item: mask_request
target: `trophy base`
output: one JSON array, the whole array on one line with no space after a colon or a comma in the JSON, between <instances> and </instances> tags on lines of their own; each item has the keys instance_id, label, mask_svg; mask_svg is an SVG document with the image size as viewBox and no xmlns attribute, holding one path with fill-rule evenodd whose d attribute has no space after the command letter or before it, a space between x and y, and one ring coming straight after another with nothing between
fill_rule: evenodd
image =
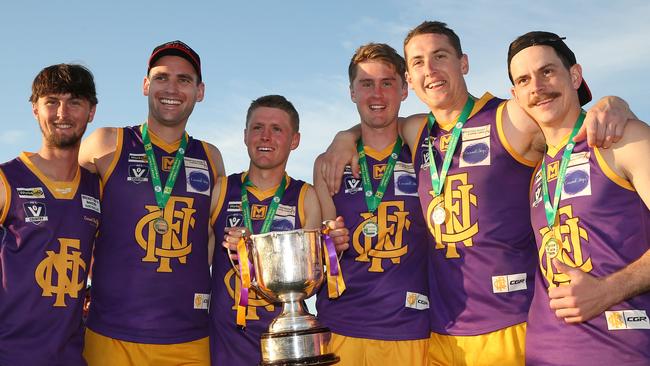
<instances>
[{"instance_id":1,"label":"trophy base","mask_svg":"<svg viewBox=\"0 0 650 366\"><path fill-rule=\"evenodd\" d=\"M333 353L329 353L329 343L331 335L330 330L324 327L320 327L297 331L272 333L262 333L261 340L262 362L258 365L263 366L286 366L331 365L336 363L341 359Z\"/></svg>"}]
</instances>

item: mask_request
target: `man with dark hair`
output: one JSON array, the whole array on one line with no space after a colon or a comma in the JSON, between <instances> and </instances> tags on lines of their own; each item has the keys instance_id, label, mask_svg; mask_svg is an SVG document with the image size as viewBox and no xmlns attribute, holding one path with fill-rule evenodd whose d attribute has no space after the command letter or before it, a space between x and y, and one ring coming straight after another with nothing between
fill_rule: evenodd
<instances>
[{"instance_id":1,"label":"man with dark hair","mask_svg":"<svg viewBox=\"0 0 650 366\"><path fill-rule=\"evenodd\" d=\"M470 365L520 365L524 363L524 339L526 317L532 294L536 257L527 204L528 189L534 166L543 156L544 137L532 119L512 101L505 101L486 93L480 99L470 95L464 77L469 71L468 55L462 53L458 39L454 32L443 23L426 21L408 33L404 46L407 68L407 81L416 94L430 108L428 115L413 116L399 124L400 134L414 153L414 164L418 177L418 190L424 219L434 240L429 261L430 313L431 336L429 346L429 362L433 365L463 364ZM350 132L340 135L347 148L332 154L339 166L355 158L352 148L359 133L348 136ZM629 113L624 102L617 101L624 111L616 121L627 120ZM340 182L340 168L329 170L332 181ZM605 99L593 108L606 113L609 100ZM604 118L597 113L590 113L592 121ZM337 184L328 183L331 189L338 190ZM606 129L611 132L617 130L614 126Z\"/></svg>"},{"instance_id":2,"label":"man with dark hair","mask_svg":"<svg viewBox=\"0 0 650 366\"><path fill-rule=\"evenodd\" d=\"M400 104L407 96L404 60L390 45L371 43L358 47L349 64L350 95L357 108L361 121L361 138L356 142L363 173L361 179L355 178L348 166L345 170L339 193L331 196L321 172L319 157L314 168L314 184L320 200L323 217L328 220L343 214L350 228L352 248L341 254L341 266L346 276L346 294L339 299L329 300L324 289L317 298L318 315L321 321L333 331L332 350L341 357L340 365L360 366L367 365L426 365L429 332L428 315L427 255L431 238L421 215L411 151L398 135L397 121Z\"/></svg>"},{"instance_id":3,"label":"man with dark hair","mask_svg":"<svg viewBox=\"0 0 650 366\"><path fill-rule=\"evenodd\" d=\"M529 313L526 340L526 364L531 365L574 365L578 364L629 365L650 365L650 322L647 315L650 305L650 127L639 120L630 121L625 128L622 138L609 149L590 147L584 142L573 143L572 137L583 123L585 113L581 108L590 98L590 93L574 54L560 37L553 33L536 31L519 36L510 46L508 54L509 78L513 82L512 95L522 109L537 122L546 139L546 153L536 169L529 202L539 261L534 294Z\"/></svg>"},{"instance_id":4,"label":"man with dark hair","mask_svg":"<svg viewBox=\"0 0 650 366\"><path fill-rule=\"evenodd\" d=\"M218 176L224 175L222 157L215 146L191 137L184 131L196 103L202 101L204 94L200 59L197 53L183 42L171 41L156 47L151 54L143 84L143 94L148 97L148 118L143 124L124 128L101 128L92 133L82 144L79 162L100 175L103 185L103 222L97 237L92 278L93 282L84 354L90 365L205 365L209 363L209 331L208 306L210 294L209 241L212 234L208 219L217 201L211 191Z\"/></svg>"},{"instance_id":5,"label":"man with dark hair","mask_svg":"<svg viewBox=\"0 0 650 366\"><path fill-rule=\"evenodd\" d=\"M88 124L94 117L97 101L93 76L84 66L71 64L60 64L46 67L34 79L30 100L34 116L38 122L42 135L42 145L37 153L24 152L17 158L0 165L0 273L2 280L0 288L0 365L87 365L82 356L84 329L82 319L82 310L94 239L100 221L99 178L79 165L78 157L81 138Z\"/></svg>"},{"instance_id":6,"label":"man with dark hair","mask_svg":"<svg viewBox=\"0 0 650 366\"><path fill-rule=\"evenodd\" d=\"M216 238L224 238L223 247L215 250L212 263L212 300L210 304L211 328L211 349L212 365L256 365L261 361L260 340L262 333L267 331L271 322L282 310L280 305L271 302L251 288L247 295L247 306L241 306L240 297L246 293L241 291L241 280L235 273L228 258L228 249L235 250L243 229L249 234L260 234L272 231L286 231L303 228L308 229L319 229L321 225L321 215L319 202L315 190L310 184L291 178L285 171L290 152L298 147L300 141L298 113L291 102L281 95L267 95L254 100L248 109L244 137L250 159L248 171L219 178L214 193L219 201L211 220ZM347 230L340 219L329 235L341 245L348 242Z\"/></svg>"}]
</instances>

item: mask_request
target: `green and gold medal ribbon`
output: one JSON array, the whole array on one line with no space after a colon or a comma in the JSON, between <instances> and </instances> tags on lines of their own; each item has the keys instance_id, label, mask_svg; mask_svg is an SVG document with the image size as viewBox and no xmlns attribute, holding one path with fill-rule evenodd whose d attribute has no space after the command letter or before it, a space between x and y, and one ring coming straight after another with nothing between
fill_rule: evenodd
<instances>
[{"instance_id":1,"label":"green and gold medal ribbon","mask_svg":"<svg viewBox=\"0 0 650 366\"><path fill-rule=\"evenodd\" d=\"M402 139L398 136L390 156L383 176L378 186L377 191L373 194L369 169L362 139L359 139L357 143L357 149L359 157L359 161L366 204L369 212L374 213L382 200L392 175L397 159L402 148Z\"/></svg>"},{"instance_id":2,"label":"green and gold medal ribbon","mask_svg":"<svg viewBox=\"0 0 650 366\"><path fill-rule=\"evenodd\" d=\"M240 288L239 299L237 302L237 324L244 327L246 323L245 318L248 301L248 293L252 279L251 272L251 264L248 258L248 254L245 243L245 239L242 235L237 246L237 251L239 259L240 269L242 283ZM270 231L273 219L285 192L287 179L284 173L281 182L275 193L267 210L266 216L259 234L263 234ZM241 190L241 195L242 213L245 227L249 230L250 233L254 233L253 231L247 187L252 186L252 183L246 174Z\"/></svg>"},{"instance_id":3,"label":"green and gold medal ribbon","mask_svg":"<svg viewBox=\"0 0 650 366\"><path fill-rule=\"evenodd\" d=\"M163 190L162 186L161 179L148 130L148 123L144 122L142 129L142 137L149 167L153 187L157 204L161 211L161 215L171 195L172 191L180 170L181 165L183 161L187 144L187 138L185 133L182 134L180 145L177 151L168 177Z\"/></svg>"},{"instance_id":4,"label":"green and gold medal ribbon","mask_svg":"<svg viewBox=\"0 0 650 366\"><path fill-rule=\"evenodd\" d=\"M431 138L428 139L428 152L430 173L432 188L437 197L442 191L449 168L453 159L454 153L464 125L466 122L474 106L474 98L468 94L468 98L460 115L457 122L453 128L452 133L444 159L441 168L440 175L438 172L433 153ZM435 116L430 112L428 116L428 126L429 138L431 135L431 131L436 121Z\"/></svg>"},{"instance_id":5,"label":"green and gold medal ribbon","mask_svg":"<svg viewBox=\"0 0 650 366\"><path fill-rule=\"evenodd\" d=\"M564 185L566 171L575 145L573 139L581 127L584 121L586 113L583 109L580 114L569 137L569 139L563 153L561 162L559 167L555 193L552 204L551 205L548 187L548 181L545 156L542 161L541 166L542 177L541 177L544 206L548 228L552 231L555 222L563 185Z\"/></svg>"}]
</instances>

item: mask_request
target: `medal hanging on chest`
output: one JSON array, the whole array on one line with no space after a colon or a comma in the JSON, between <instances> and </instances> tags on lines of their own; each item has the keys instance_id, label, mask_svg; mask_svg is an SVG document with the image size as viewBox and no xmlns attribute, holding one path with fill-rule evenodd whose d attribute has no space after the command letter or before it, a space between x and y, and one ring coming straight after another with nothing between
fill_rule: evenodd
<instances>
[{"instance_id":1,"label":"medal hanging on chest","mask_svg":"<svg viewBox=\"0 0 650 366\"><path fill-rule=\"evenodd\" d=\"M170 197L181 167L187 145L187 138L185 133L182 134L181 141L173 161L168 178L163 189L160 175L148 130L148 124L144 123L142 129L142 138L152 180L151 179L156 201L160 211L160 217L156 218L153 223L153 227L155 232L161 235L168 233L170 227L168 222L164 215L165 207Z\"/></svg>"},{"instance_id":2,"label":"medal hanging on chest","mask_svg":"<svg viewBox=\"0 0 650 366\"><path fill-rule=\"evenodd\" d=\"M432 144L431 133L436 121L435 116L430 112L428 116L428 131L429 135L428 144L428 149L429 167L431 183L434 195L434 198L440 196L446 179L447 174L452 162L454 153L460 137L462 129L468 118L475 104L474 99L470 94L459 117L457 122L454 126L442 164L440 174L438 172L433 152ZM444 198L433 210L431 214L431 220L437 225L441 225L447 221L447 212L444 206Z\"/></svg>"},{"instance_id":3,"label":"medal hanging on chest","mask_svg":"<svg viewBox=\"0 0 650 366\"><path fill-rule=\"evenodd\" d=\"M553 198L553 203L551 203L548 185L548 179L546 165L546 155L545 153L541 165L541 177L542 193L546 220L549 231L549 237L543 245L547 257L551 259L559 256L562 250L562 240L554 235L557 231L556 222L559 203L566 175L566 171L575 145L573 139L584 122L585 112L581 111L570 135L563 153L557 175L557 180L555 190L555 194Z\"/></svg>"},{"instance_id":4,"label":"medal hanging on chest","mask_svg":"<svg viewBox=\"0 0 650 366\"><path fill-rule=\"evenodd\" d=\"M374 215L384 196L388 185L393 175L394 168L396 164L397 159L402 148L402 141L399 136L395 143L392 151L387 163L386 168L378 186L377 191L373 193L369 169L362 139L359 139L357 143L357 149L359 157L359 163L360 167L365 200L369 213ZM363 234L367 237L376 237L379 233L379 226L377 222L377 217L373 216L364 223L362 228Z\"/></svg>"}]
</instances>

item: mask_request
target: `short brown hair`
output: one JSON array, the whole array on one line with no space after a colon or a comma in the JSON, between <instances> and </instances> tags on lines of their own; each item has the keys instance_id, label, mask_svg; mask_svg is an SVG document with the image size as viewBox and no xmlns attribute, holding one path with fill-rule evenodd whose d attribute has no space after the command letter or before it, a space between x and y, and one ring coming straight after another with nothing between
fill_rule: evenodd
<instances>
[{"instance_id":1,"label":"short brown hair","mask_svg":"<svg viewBox=\"0 0 650 366\"><path fill-rule=\"evenodd\" d=\"M405 57L407 58L406 51L406 46L413 37L423 34L439 34L447 36L448 40L456 51L458 57L460 58L463 54L459 37L453 30L448 27L446 23L437 21L425 21L410 31L409 32L406 37L403 44Z\"/></svg>"},{"instance_id":2,"label":"short brown hair","mask_svg":"<svg viewBox=\"0 0 650 366\"><path fill-rule=\"evenodd\" d=\"M283 96L279 95L266 95L253 100L248 109L246 117L246 127L248 125L250 118L255 109L261 107L276 108L285 111L289 115L291 124L294 132L299 132L299 115L292 103Z\"/></svg>"},{"instance_id":3,"label":"short brown hair","mask_svg":"<svg viewBox=\"0 0 650 366\"><path fill-rule=\"evenodd\" d=\"M348 71L350 84L352 84L356 77L358 64L367 61L380 61L392 66L397 74L399 74L404 84L406 84L405 74L406 66L404 58L396 52L396 50L387 44L379 43L369 43L359 47L354 53L349 64Z\"/></svg>"},{"instance_id":4,"label":"short brown hair","mask_svg":"<svg viewBox=\"0 0 650 366\"><path fill-rule=\"evenodd\" d=\"M30 102L35 103L41 97L50 94L70 94L76 98L82 98L88 100L93 107L98 103L93 75L86 67L76 64L55 64L47 67L40 71L33 81L32 88L32 93L29 99Z\"/></svg>"}]
</instances>

